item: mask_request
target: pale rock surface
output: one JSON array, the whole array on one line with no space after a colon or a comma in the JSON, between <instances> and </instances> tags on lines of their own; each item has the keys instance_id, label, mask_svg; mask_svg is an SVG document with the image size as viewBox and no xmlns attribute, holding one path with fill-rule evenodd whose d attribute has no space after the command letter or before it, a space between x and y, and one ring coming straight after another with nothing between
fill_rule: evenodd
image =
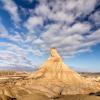
<instances>
[{"instance_id":1,"label":"pale rock surface","mask_svg":"<svg viewBox=\"0 0 100 100\"><path fill-rule=\"evenodd\" d=\"M55 48L52 48L51 51L51 55L47 61L43 64L39 70L29 76L29 78L38 79L40 78L49 80L50 79L52 80L56 80L60 81L65 82L68 84L68 83L71 84L79 83L83 81L83 77L82 77L77 73L71 69L66 65L63 63L62 59L57 52Z\"/></svg>"}]
</instances>

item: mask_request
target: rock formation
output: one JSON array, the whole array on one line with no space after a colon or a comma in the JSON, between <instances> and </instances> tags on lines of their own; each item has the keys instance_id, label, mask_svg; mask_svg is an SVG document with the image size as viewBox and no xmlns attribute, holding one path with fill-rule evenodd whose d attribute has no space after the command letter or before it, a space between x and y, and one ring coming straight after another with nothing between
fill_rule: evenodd
<instances>
[{"instance_id":1,"label":"rock formation","mask_svg":"<svg viewBox=\"0 0 100 100\"><path fill-rule=\"evenodd\" d=\"M55 80L64 82L69 83L75 83L73 84L83 82L83 77L82 77L76 72L71 69L66 65L64 63L62 59L58 53L57 52L55 48L51 48L51 54L47 61L43 64L39 70L29 76L29 78L38 79L42 79L40 78L49 80L52 79L50 80Z\"/></svg>"},{"instance_id":2,"label":"rock formation","mask_svg":"<svg viewBox=\"0 0 100 100\"><path fill-rule=\"evenodd\" d=\"M71 69L66 65L64 63L62 59L58 53L57 52L55 48L51 48L51 54L47 61L41 66L39 70L34 73L33 73L28 77L29 81L31 78L30 86L31 84L31 88L41 91L46 95L49 97L61 95L72 94L86 94L92 92L90 91L95 91L96 88L98 88L97 85L95 83L89 84L92 82L90 81L88 82L76 72ZM93 87L93 85L96 85L96 86Z\"/></svg>"}]
</instances>

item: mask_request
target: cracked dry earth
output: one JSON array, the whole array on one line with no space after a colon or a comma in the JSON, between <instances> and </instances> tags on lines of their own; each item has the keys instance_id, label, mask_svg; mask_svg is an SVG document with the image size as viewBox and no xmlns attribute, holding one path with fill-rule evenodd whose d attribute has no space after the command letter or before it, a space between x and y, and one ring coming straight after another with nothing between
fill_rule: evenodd
<instances>
[{"instance_id":1,"label":"cracked dry earth","mask_svg":"<svg viewBox=\"0 0 100 100\"><path fill-rule=\"evenodd\" d=\"M57 52L55 48L52 48L50 52L51 54L47 61L40 67L40 69L33 73L28 74L26 77L22 77L17 79L11 79L11 78L5 81L0 82L0 100L55 100L53 99L58 100L100 100L100 96L99 98L100 92L99 94L100 88L100 82L95 81L90 78L91 79L86 79L86 78L81 76L76 72L71 69L66 65L64 64L62 59L58 53Z\"/></svg>"}]
</instances>

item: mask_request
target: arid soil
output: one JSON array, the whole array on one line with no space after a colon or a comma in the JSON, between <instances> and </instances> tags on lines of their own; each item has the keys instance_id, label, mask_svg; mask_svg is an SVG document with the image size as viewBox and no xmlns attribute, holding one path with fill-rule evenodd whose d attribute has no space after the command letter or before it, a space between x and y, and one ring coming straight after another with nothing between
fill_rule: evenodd
<instances>
[{"instance_id":1,"label":"arid soil","mask_svg":"<svg viewBox=\"0 0 100 100\"><path fill-rule=\"evenodd\" d=\"M100 93L96 94L97 93L92 93L85 95L70 95L60 96L56 98L50 99L52 98L49 98L42 93L42 92L34 90L31 90L32 94L27 93L29 92L26 88L26 92L24 88L20 87L13 87L16 85L13 85L17 82L16 81L24 80L24 78L28 76L30 73L25 73L23 72L19 74L19 72L15 72L15 74L13 75L4 75L2 76L1 74L0 79L0 100L100 100ZM90 79L93 80L91 79L96 80L97 83L100 83L99 77L100 79L100 74L98 73L99 74L95 73L88 73L88 76L86 72L86 74L81 73L80 75L87 78L88 79L92 78ZM17 95L13 94L12 91L15 91Z\"/></svg>"}]
</instances>

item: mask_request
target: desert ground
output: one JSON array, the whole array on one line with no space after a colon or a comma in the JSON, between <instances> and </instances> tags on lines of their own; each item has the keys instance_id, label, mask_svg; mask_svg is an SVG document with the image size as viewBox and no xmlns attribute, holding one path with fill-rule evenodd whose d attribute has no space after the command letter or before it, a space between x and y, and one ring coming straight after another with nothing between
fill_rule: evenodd
<instances>
[{"instance_id":1,"label":"desert ground","mask_svg":"<svg viewBox=\"0 0 100 100\"><path fill-rule=\"evenodd\" d=\"M55 48L52 48L50 52L50 57L43 63L39 69L33 72L27 72L9 71L0 71L0 100L100 100L100 73L80 73L76 72L73 70L67 65L65 65L62 59L58 53L57 52Z\"/></svg>"},{"instance_id":2,"label":"desert ground","mask_svg":"<svg viewBox=\"0 0 100 100\"><path fill-rule=\"evenodd\" d=\"M78 94L80 95L68 95L60 96L56 98L49 98L46 96L41 92L36 91L34 90L32 94L28 94L27 91L26 91L21 88L18 90L18 88L13 86L16 86L14 84L18 81L23 80L31 73L29 72L24 72L8 71L0 71L0 100L100 100L100 94L99 90L98 93L93 93L82 95ZM98 83L100 83L100 73L80 73L80 75L88 79L92 79L96 81ZM19 93L17 93L17 97L15 94L14 96L10 88L10 87L12 88L13 87L16 89L15 91L19 91Z\"/></svg>"}]
</instances>

